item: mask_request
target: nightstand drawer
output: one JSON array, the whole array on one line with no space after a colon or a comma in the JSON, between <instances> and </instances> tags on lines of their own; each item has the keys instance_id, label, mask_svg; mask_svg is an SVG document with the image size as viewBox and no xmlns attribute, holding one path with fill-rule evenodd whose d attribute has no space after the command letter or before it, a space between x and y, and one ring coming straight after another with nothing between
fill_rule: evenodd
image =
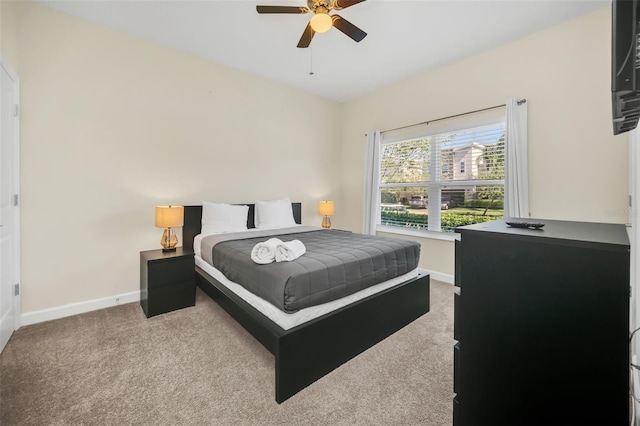
<instances>
[{"instance_id":1,"label":"nightstand drawer","mask_svg":"<svg viewBox=\"0 0 640 426\"><path fill-rule=\"evenodd\" d=\"M152 299L146 303L147 309L145 313L148 317L196 305L195 304L195 280L190 280L148 290L152 293Z\"/></svg>"},{"instance_id":2,"label":"nightstand drawer","mask_svg":"<svg viewBox=\"0 0 640 426\"><path fill-rule=\"evenodd\" d=\"M157 260L149 262L148 267L149 288L155 288L160 287L182 281L191 280L195 280L195 268L193 256L186 256L178 258Z\"/></svg>"}]
</instances>

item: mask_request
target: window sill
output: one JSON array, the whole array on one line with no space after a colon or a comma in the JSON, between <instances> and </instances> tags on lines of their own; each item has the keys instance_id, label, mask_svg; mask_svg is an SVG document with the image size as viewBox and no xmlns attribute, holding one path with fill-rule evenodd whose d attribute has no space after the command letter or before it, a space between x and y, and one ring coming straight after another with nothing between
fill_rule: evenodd
<instances>
[{"instance_id":1,"label":"window sill","mask_svg":"<svg viewBox=\"0 0 640 426\"><path fill-rule=\"evenodd\" d=\"M382 232L392 234L396 234L405 235L423 238L428 239L433 239L447 241L451 241L460 240L460 234L457 233L429 231L419 231L405 228L389 226L379 225L375 228L377 232Z\"/></svg>"}]
</instances>

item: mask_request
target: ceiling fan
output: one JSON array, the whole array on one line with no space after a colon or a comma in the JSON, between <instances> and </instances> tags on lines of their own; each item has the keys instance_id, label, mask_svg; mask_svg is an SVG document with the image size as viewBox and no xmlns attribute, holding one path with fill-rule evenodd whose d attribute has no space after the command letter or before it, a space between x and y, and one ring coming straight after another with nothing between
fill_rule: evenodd
<instances>
[{"instance_id":1,"label":"ceiling fan","mask_svg":"<svg viewBox=\"0 0 640 426\"><path fill-rule=\"evenodd\" d=\"M308 48L315 33L322 33L327 31L333 26L357 42L365 38L367 34L359 28L337 14L329 15L329 11L334 11L341 10L362 2L366 0L307 0L308 7L286 6L264 6L260 5L256 6L257 12L261 14L305 14L313 11L314 16L310 20L305 29L301 37L297 46L299 48Z\"/></svg>"}]
</instances>

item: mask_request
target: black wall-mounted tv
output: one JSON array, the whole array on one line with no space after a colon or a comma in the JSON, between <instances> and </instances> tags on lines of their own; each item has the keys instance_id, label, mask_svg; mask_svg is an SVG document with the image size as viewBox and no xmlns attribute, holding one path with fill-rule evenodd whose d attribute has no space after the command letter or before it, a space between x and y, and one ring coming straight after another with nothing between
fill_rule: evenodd
<instances>
[{"instance_id":1,"label":"black wall-mounted tv","mask_svg":"<svg viewBox=\"0 0 640 426\"><path fill-rule=\"evenodd\" d=\"M611 78L612 92L613 127L615 135L636 129L640 117L640 9L637 0L612 0L612 74Z\"/></svg>"}]
</instances>

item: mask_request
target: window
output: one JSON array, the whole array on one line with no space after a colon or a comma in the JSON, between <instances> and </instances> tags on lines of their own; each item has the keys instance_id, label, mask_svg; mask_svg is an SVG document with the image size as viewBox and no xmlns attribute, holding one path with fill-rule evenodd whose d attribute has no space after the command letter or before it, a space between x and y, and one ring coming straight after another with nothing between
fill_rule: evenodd
<instances>
[{"instance_id":1,"label":"window","mask_svg":"<svg viewBox=\"0 0 640 426\"><path fill-rule=\"evenodd\" d=\"M381 206L403 206L404 209L380 209L380 225L421 230L453 232L455 227L502 218L504 214L505 145L505 125L503 120L492 124L437 133L408 138L382 138L380 149L379 192Z\"/></svg>"}]
</instances>

